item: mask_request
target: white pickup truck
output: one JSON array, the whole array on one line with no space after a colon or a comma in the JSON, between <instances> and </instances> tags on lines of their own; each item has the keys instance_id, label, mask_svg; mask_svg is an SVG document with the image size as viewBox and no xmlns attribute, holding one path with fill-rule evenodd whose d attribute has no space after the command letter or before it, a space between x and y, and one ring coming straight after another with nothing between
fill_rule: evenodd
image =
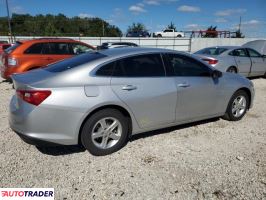
<instances>
[{"instance_id":1,"label":"white pickup truck","mask_svg":"<svg viewBox=\"0 0 266 200\"><path fill-rule=\"evenodd\" d=\"M184 33L182 32L177 32L173 29L165 29L165 30L158 32L156 32L152 35L155 37L184 37Z\"/></svg>"}]
</instances>

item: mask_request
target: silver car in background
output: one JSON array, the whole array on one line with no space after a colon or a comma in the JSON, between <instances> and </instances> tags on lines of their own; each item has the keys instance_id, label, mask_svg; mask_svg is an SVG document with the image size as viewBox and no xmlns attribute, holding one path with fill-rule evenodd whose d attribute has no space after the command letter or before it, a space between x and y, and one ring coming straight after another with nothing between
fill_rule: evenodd
<instances>
[{"instance_id":1,"label":"silver car in background","mask_svg":"<svg viewBox=\"0 0 266 200\"><path fill-rule=\"evenodd\" d=\"M254 95L254 88L251 81L239 75L230 73L223 73L208 65L199 59L186 53L162 49L140 48L119 48L84 54L51 65L46 68L31 71L27 73L14 75L12 77L16 91L10 103L10 111L9 120L11 128L25 141L35 145L51 144L72 145L79 144L83 146L94 155L105 155L117 151L125 145L131 135L162 128L220 116L233 121L240 120L245 114L248 109L252 107Z\"/></svg>"},{"instance_id":2,"label":"silver car in background","mask_svg":"<svg viewBox=\"0 0 266 200\"><path fill-rule=\"evenodd\" d=\"M217 69L224 72L238 73L242 75L247 77L258 76L266 76L266 57L262 54L253 49L246 46L217 46L215 47L210 47L202 49L193 54L197 56L201 59Z\"/></svg>"}]
</instances>

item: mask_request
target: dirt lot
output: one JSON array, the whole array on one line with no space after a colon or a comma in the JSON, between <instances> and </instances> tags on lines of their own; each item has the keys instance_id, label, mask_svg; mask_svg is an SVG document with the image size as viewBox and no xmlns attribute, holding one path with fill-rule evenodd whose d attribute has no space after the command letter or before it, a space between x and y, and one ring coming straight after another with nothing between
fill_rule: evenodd
<instances>
[{"instance_id":1,"label":"dirt lot","mask_svg":"<svg viewBox=\"0 0 266 200\"><path fill-rule=\"evenodd\" d=\"M9 100L14 92L11 85L0 80L0 171L0 187L55 187L56 199L141 199L266 199L266 79L259 78L253 80L256 90L255 106L249 111L244 119L238 122L228 122L221 119L210 120L202 122L143 134L136 137L125 147L117 153L103 157L94 157L87 152L77 147L36 148L23 142L8 126L8 106Z\"/></svg>"}]
</instances>

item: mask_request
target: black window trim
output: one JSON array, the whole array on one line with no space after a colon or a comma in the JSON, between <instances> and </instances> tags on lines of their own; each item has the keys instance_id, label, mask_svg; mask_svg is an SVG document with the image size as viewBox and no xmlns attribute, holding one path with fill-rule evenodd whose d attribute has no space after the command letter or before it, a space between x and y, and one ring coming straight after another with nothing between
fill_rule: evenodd
<instances>
[{"instance_id":1,"label":"black window trim","mask_svg":"<svg viewBox=\"0 0 266 200\"><path fill-rule=\"evenodd\" d=\"M213 69L209 66L204 63L205 62L200 61L195 58L182 54L180 54L172 52L166 52L164 53L167 65L168 65L167 68L169 74L166 76L175 77L212 77L212 72L215 70ZM200 63L198 64L202 65L208 69L209 73L209 75L203 76L179 76L175 75L174 68L171 67L170 64L169 56L167 55L172 54L189 58L190 59L191 59L197 63ZM170 68L172 69L169 69Z\"/></svg>"},{"instance_id":2,"label":"black window trim","mask_svg":"<svg viewBox=\"0 0 266 200\"><path fill-rule=\"evenodd\" d=\"M158 78L167 77L166 69L164 61L162 57L162 53L160 52L150 52L148 53L140 53L132 55L129 55L117 58L110 60L107 61L101 64L94 68L90 74L91 76L96 77L103 77L120 78ZM154 54L158 54L160 57L161 61L163 65L164 72L164 76L135 76L130 77L126 76L113 76L113 71L111 75L112 76L106 76L96 75L97 71L102 67L113 62L115 62L114 65L114 67L116 67L117 61L128 58L137 56L146 55L152 55Z\"/></svg>"},{"instance_id":3,"label":"black window trim","mask_svg":"<svg viewBox=\"0 0 266 200\"><path fill-rule=\"evenodd\" d=\"M249 57L252 58L262 58L262 55L257 51L251 48L246 48L246 51ZM260 55L259 57L255 56L251 56L249 52L249 50L251 50Z\"/></svg>"}]
</instances>

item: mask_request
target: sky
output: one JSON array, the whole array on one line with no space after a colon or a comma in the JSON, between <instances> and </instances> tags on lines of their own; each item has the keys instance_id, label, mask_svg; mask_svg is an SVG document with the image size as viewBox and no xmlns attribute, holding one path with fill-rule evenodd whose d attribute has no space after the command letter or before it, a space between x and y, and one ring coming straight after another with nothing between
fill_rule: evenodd
<instances>
[{"instance_id":1,"label":"sky","mask_svg":"<svg viewBox=\"0 0 266 200\"><path fill-rule=\"evenodd\" d=\"M266 37L266 0L8 0L11 13L25 14L26 13L33 15L40 14L56 14L61 13L69 17L77 16L84 17L99 17L107 21L111 24L117 26L125 33L127 29L134 22L139 22L144 24L150 32L160 31L172 22L174 23L178 31L205 30L210 26L217 26L217 30L225 30L234 31L238 28L241 15L241 30L246 37ZM5 0L0 0L0 16L7 16Z\"/></svg>"}]
</instances>

